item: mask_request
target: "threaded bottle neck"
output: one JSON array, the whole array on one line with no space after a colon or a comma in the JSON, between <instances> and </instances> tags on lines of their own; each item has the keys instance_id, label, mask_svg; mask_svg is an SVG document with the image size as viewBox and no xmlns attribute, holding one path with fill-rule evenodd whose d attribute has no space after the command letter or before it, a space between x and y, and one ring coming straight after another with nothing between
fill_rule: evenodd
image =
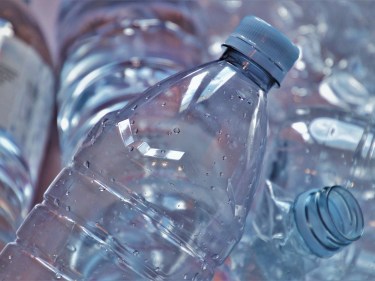
<instances>
[{"instance_id":1,"label":"threaded bottle neck","mask_svg":"<svg viewBox=\"0 0 375 281\"><path fill-rule=\"evenodd\" d=\"M296 198L293 208L296 225L299 232L311 252L316 255L323 258L328 258L336 253L346 246L350 245L354 241L359 239L363 233L364 223L362 211L358 203L349 190L339 186L332 186L308 191L301 194Z\"/></svg>"},{"instance_id":2,"label":"threaded bottle neck","mask_svg":"<svg viewBox=\"0 0 375 281\"><path fill-rule=\"evenodd\" d=\"M224 53L220 59L227 61L239 69L246 76L255 82L263 91L267 92L276 84L276 80L263 68L254 61L229 46L228 48Z\"/></svg>"}]
</instances>

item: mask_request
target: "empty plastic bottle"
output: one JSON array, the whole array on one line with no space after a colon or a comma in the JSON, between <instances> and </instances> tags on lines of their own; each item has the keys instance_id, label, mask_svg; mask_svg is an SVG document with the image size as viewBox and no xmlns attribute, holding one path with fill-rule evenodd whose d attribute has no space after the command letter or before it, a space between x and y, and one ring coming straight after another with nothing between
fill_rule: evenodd
<instances>
[{"instance_id":1,"label":"empty plastic bottle","mask_svg":"<svg viewBox=\"0 0 375 281\"><path fill-rule=\"evenodd\" d=\"M279 186L288 197L292 198L305 191L307 186L323 186L340 185L348 189L358 202L363 212L364 220L364 233L361 239L343 251L322 262L309 272L300 267L300 280L371 280L375 278L374 267L375 256L373 223L375 219L375 196L373 167L374 167L375 136L374 125L368 120L349 112L328 107L310 107L308 108L300 108L284 122L270 140L267 146L267 156L265 157L266 177L270 179L273 186ZM238 269L248 271L252 269L252 275L256 275L260 268L254 262L248 263L247 268ZM279 276L285 276L291 268L285 267L284 271L280 268ZM253 260L253 255L249 254L248 260ZM266 221L267 214L263 217Z\"/></svg>"},{"instance_id":2,"label":"empty plastic bottle","mask_svg":"<svg viewBox=\"0 0 375 281\"><path fill-rule=\"evenodd\" d=\"M350 258L350 250L342 251L349 245L360 238L363 231L364 223L362 212L358 203L349 190L339 186L325 187L321 189L315 189L307 190L293 199L287 191L267 180L262 196L256 201L254 211L249 214L243 237L229 257L227 263L221 267L221 280L241 281L246 280L306 280L307 273L317 268L324 271L320 280L343 280ZM332 257L327 264L327 258Z\"/></svg>"},{"instance_id":3,"label":"empty plastic bottle","mask_svg":"<svg viewBox=\"0 0 375 281\"><path fill-rule=\"evenodd\" d=\"M60 53L62 63L58 99L58 125L62 154L64 163L69 163L74 153L89 131L105 114L122 108L146 89L163 79L179 71L201 64L204 57L204 48L197 23L194 19L195 2L182 0L171 1L167 0L147 1L119 1L115 0L107 1L98 0L80 1L70 1L64 0L62 4L59 19L59 27L58 34L61 48Z\"/></svg>"},{"instance_id":4,"label":"empty plastic bottle","mask_svg":"<svg viewBox=\"0 0 375 281\"><path fill-rule=\"evenodd\" d=\"M39 279L138 280L142 279L161 280L211 280L215 267L222 263L241 236L247 213L258 184L266 137L266 93L271 87L279 84L298 56L298 49L284 36L265 22L255 17L246 17L225 43L226 50L220 59L175 75L150 88L139 98L121 110L106 115L92 130L69 166L62 170L45 194L43 202L35 207L18 231L16 243L9 243L0 256L0 279Z\"/></svg>"},{"instance_id":5,"label":"empty plastic bottle","mask_svg":"<svg viewBox=\"0 0 375 281\"><path fill-rule=\"evenodd\" d=\"M0 209L0 249L9 241L14 240L16 230L24 219L31 206L38 176L46 145L53 108L54 87L53 89L54 78L50 66L51 62L47 48L41 32L32 16L21 1L0 1L0 196L1 200Z\"/></svg>"}]
</instances>

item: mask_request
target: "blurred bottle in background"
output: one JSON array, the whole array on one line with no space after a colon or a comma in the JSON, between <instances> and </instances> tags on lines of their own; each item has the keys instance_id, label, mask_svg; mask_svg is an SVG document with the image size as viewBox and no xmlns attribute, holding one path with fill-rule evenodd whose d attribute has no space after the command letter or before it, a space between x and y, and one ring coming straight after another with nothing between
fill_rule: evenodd
<instances>
[{"instance_id":1,"label":"blurred bottle in background","mask_svg":"<svg viewBox=\"0 0 375 281\"><path fill-rule=\"evenodd\" d=\"M45 41L35 20L26 7L21 1L11 1L5 0L0 2L0 149L0 245L1 249L8 242L14 240L16 230L28 212L32 202L48 137L50 123L53 111L54 91L54 78L51 67L51 62Z\"/></svg>"},{"instance_id":2,"label":"blurred bottle in background","mask_svg":"<svg viewBox=\"0 0 375 281\"><path fill-rule=\"evenodd\" d=\"M349 190L339 186L326 187L321 189L311 189L304 187L305 191L294 199L287 190L283 189L270 181L266 181L265 189L255 201L254 208L248 217L244 235L226 262L219 270L221 280L236 281L249 280L305 280L307 274L318 267L321 273L320 280L342 280L346 269L350 268L351 253L346 247L361 237L363 230L364 222L360 206ZM332 257L328 263L327 258Z\"/></svg>"},{"instance_id":3,"label":"blurred bottle in background","mask_svg":"<svg viewBox=\"0 0 375 281\"><path fill-rule=\"evenodd\" d=\"M61 71L58 98L58 125L62 154L64 163L68 163L76 149L86 136L88 132L106 113L120 109L134 99L147 88L172 74L203 62L205 55L205 51L200 29L200 23L196 20L195 15L198 8L195 2L182 0L176 1L163 0L151 1L100 1L96 0L84 1L75 1L63 0L60 13L57 34L60 46Z\"/></svg>"},{"instance_id":4,"label":"blurred bottle in background","mask_svg":"<svg viewBox=\"0 0 375 281\"><path fill-rule=\"evenodd\" d=\"M279 85L298 56L298 50L285 36L263 21L254 17L246 17L225 43L226 51L219 59L177 74L149 88L137 99L121 110L109 113L95 125L74 157L73 162L62 171L46 192L43 203L35 207L18 231L16 242L8 244L0 256L0 279L53 279L82 280L211 280L215 268L222 263L241 236L248 211L259 183L266 138L267 115L266 111L267 93L271 87Z\"/></svg>"}]
</instances>

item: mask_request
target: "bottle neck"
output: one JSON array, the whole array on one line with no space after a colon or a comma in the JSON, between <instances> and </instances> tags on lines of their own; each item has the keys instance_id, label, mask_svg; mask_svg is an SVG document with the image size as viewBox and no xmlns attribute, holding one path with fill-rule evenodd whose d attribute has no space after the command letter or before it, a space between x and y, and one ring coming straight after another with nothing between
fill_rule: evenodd
<instances>
[{"instance_id":1,"label":"bottle neck","mask_svg":"<svg viewBox=\"0 0 375 281\"><path fill-rule=\"evenodd\" d=\"M310 251L318 257L327 258L338 252L346 246L350 245L354 241L359 239L363 232L364 224L362 212L358 203L349 190L339 186L333 186L317 190L311 190L303 193L296 198L293 208L294 217L297 229Z\"/></svg>"},{"instance_id":2,"label":"bottle neck","mask_svg":"<svg viewBox=\"0 0 375 281\"><path fill-rule=\"evenodd\" d=\"M221 57L220 60L225 60L236 67L241 70L242 73L253 81L263 90L267 92L276 84L276 80L264 69L259 65L249 58L232 48L228 47L227 49Z\"/></svg>"}]
</instances>

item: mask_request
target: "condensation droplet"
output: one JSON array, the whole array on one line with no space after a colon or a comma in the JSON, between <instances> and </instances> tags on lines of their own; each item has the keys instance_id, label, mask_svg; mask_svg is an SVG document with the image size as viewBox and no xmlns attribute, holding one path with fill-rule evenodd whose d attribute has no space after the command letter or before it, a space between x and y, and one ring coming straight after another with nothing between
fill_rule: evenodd
<instances>
[{"instance_id":1,"label":"condensation droplet","mask_svg":"<svg viewBox=\"0 0 375 281\"><path fill-rule=\"evenodd\" d=\"M85 167L88 168L90 167L90 162L89 161L85 161L84 164Z\"/></svg>"},{"instance_id":2,"label":"condensation droplet","mask_svg":"<svg viewBox=\"0 0 375 281\"><path fill-rule=\"evenodd\" d=\"M138 105L135 105L131 108L133 111L137 109Z\"/></svg>"},{"instance_id":3,"label":"condensation droplet","mask_svg":"<svg viewBox=\"0 0 375 281\"><path fill-rule=\"evenodd\" d=\"M62 277L63 276L59 273L56 273L55 275L56 279L61 279Z\"/></svg>"},{"instance_id":4,"label":"condensation droplet","mask_svg":"<svg viewBox=\"0 0 375 281\"><path fill-rule=\"evenodd\" d=\"M217 254L215 254L210 257L214 260L215 260L219 259L219 255Z\"/></svg>"},{"instance_id":5,"label":"condensation droplet","mask_svg":"<svg viewBox=\"0 0 375 281\"><path fill-rule=\"evenodd\" d=\"M69 251L74 252L76 251L76 247L70 244L67 244L66 247Z\"/></svg>"},{"instance_id":6,"label":"condensation droplet","mask_svg":"<svg viewBox=\"0 0 375 281\"><path fill-rule=\"evenodd\" d=\"M228 159L226 158L228 157L224 155L222 158L224 160Z\"/></svg>"},{"instance_id":7,"label":"condensation droplet","mask_svg":"<svg viewBox=\"0 0 375 281\"><path fill-rule=\"evenodd\" d=\"M66 211L70 212L69 211L71 210L70 206L66 206L65 210L66 208Z\"/></svg>"},{"instance_id":8,"label":"condensation droplet","mask_svg":"<svg viewBox=\"0 0 375 281\"><path fill-rule=\"evenodd\" d=\"M134 256L138 256L139 255L139 251L138 250L134 250L133 253Z\"/></svg>"},{"instance_id":9,"label":"condensation droplet","mask_svg":"<svg viewBox=\"0 0 375 281\"><path fill-rule=\"evenodd\" d=\"M174 128L173 131L175 134L179 134L180 133L180 129L178 128Z\"/></svg>"},{"instance_id":10,"label":"condensation droplet","mask_svg":"<svg viewBox=\"0 0 375 281\"><path fill-rule=\"evenodd\" d=\"M54 205L58 207L60 206L60 200L56 198L53 200Z\"/></svg>"}]
</instances>

